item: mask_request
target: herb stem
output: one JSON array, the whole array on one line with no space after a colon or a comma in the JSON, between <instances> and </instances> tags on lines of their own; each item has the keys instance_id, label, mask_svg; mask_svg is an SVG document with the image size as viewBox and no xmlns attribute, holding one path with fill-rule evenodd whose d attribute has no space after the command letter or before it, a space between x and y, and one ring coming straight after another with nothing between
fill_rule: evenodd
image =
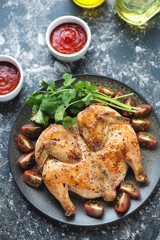
<instances>
[{"instance_id":1,"label":"herb stem","mask_svg":"<svg viewBox=\"0 0 160 240\"><path fill-rule=\"evenodd\" d=\"M61 89L63 90L55 91L40 91L40 93L46 93L50 94L50 96L57 94L61 92L64 92L68 90L68 91L73 89Z\"/></svg>"},{"instance_id":2,"label":"herb stem","mask_svg":"<svg viewBox=\"0 0 160 240\"><path fill-rule=\"evenodd\" d=\"M103 100L96 98L94 98L93 101L95 102L99 102L106 106L111 106L115 108L117 108L121 110L123 110L129 112L135 112L135 110L132 110L130 106L128 105L129 106L125 108L114 104L109 102L107 102Z\"/></svg>"},{"instance_id":3,"label":"herb stem","mask_svg":"<svg viewBox=\"0 0 160 240\"><path fill-rule=\"evenodd\" d=\"M80 100L75 101L70 103L65 109L65 110L72 105L79 102L82 102L81 98Z\"/></svg>"},{"instance_id":4,"label":"herb stem","mask_svg":"<svg viewBox=\"0 0 160 240\"><path fill-rule=\"evenodd\" d=\"M132 94L134 93L130 93L120 96L112 98L114 99L118 99L130 96L134 95Z\"/></svg>"},{"instance_id":5,"label":"herb stem","mask_svg":"<svg viewBox=\"0 0 160 240\"><path fill-rule=\"evenodd\" d=\"M95 97L97 97L108 102L110 102L116 105L114 106L116 107L118 106L124 108L127 110L128 108L129 111L133 111L134 109L137 110L138 108L124 104L120 102L119 102L116 100L102 93L99 92L92 95Z\"/></svg>"},{"instance_id":6,"label":"herb stem","mask_svg":"<svg viewBox=\"0 0 160 240\"><path fill-rule=\"evenodd\" d=\"M56 91L51 94L50 96L52 96L56 94L58 94L62 92L66 92L68 90L73 90L71 89L65 89L57 91Z\"/></svg>"}]
</instances>

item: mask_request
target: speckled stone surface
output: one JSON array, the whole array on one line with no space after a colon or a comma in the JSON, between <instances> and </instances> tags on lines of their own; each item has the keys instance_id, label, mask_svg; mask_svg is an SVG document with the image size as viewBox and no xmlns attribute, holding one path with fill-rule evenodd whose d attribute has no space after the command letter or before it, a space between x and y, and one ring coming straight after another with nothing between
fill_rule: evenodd
<instances>
[{"instance_id":1,"label":"speckled stone surface","mask_svg":"<svg viewBox=\"0 0 160 240\"><path fill-rule=\"evenodd\" d=\"M160 19L159 13L144 26L140 28L130 26L118 18L115 13L113 0L107 0L103 5L96 9L92 10L86 10L77 6L70 0L34 0L30 1L24 0L0 0L0 54L6 54L15 57L21 64L25 74L23 88L20 94L13 100L7 103L0 103L0 217L0 239L5 240L12 239L17 240L44 240L61 239L66 240L70 239L83 240L97 239L100 240L109 239L120 240L131 239L142 240L160 240L160 190L158 185L151 196L142 207L133 214L118 222L108 225L90 228L84 227L73 227L49 219L33 208L23 196L18 189L10 172L8 157L8 144L10 132L17 115L20 110L25 103L28 96L35 90L40 87L40 82L43 80L49 81L59 79L64 72L69 72L73 74L82 74L86 73L104 75L118 80L129 85L143 95L153 106L160 119ZM60 62L53 57L49 52L45 42L45 34L47 27L51 21L58 17L65 15L75 15L85 20L91 28L92 36L92 43L85 57L79 61L71 64Z\"/></svg>"}]
</instances>

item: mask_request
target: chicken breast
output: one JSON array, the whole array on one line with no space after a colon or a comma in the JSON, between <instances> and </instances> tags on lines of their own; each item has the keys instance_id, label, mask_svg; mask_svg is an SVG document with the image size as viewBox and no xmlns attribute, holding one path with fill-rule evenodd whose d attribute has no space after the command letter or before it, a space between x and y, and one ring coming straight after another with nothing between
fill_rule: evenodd
<instances>
[{"instance_id":1,"label":"chicken breast","mask_svg":"<svg viewBox=\"0 0 160 240\"><path fill-rule=\"evenodd\" d=\"M90 199L101 197L106 201L113 201L116 196L116 188L125 177L129 166L133 169L136 181L143 182L147 180L147 176L141 164L141 155L139 146L136 135L127 118L122 117L118 112L110 108L95 104L92 104L83 111L78 114L77 119L77 123L68 130L61 125L53 124L43 131L36 144L36 155L37 169L41 171L45 184L49 190L57 199L61 204L67 216L69 216L75 213L76 209L69 197L69 190L85 198Z\"/></svg>"}]
</instances>

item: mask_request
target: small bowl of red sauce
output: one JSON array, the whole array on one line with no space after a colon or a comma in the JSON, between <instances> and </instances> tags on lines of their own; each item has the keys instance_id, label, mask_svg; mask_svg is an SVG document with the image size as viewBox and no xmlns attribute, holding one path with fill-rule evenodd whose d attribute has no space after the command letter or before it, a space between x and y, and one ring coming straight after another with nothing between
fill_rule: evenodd
<instances>
[{"instance_id":1,"label":"small bowl of red sauce","mask_svg":"<svg viewBox=\"0 0 160 240\"><path fill-rule=\"evenodd\" d=\"M89 27L86 22L79 18L74 16L63 16L56 19L52 22L50 24L46 32L46 40L48 47L50 51L55 57L61 61L68 62L73 62L78 60L82 58L87 51L89 47L91 40L91 32Z\"/></svg>"},{"instance_id":2,"label":"small bowl of red sauce","mask_svg":"<svg viewBox=\"0 0 160 240\"><path fill-rule=\"evenodd\" d=\"M10 100L17 96L21 89L23 84L23 72L21 67L17 60L9 56L5 55L0 55L0 102L5 102Z\"/></svg>"}]
</instances>

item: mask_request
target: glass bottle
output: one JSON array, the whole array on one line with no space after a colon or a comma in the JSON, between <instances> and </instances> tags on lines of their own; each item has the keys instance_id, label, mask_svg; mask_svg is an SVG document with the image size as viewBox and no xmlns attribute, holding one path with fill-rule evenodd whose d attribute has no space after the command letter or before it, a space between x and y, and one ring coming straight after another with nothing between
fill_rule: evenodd
<instances>
[{"instance_id":1,"label":"glass bottle","mask_svg":"<svg viewBox=\"0 0 160 240\"><path fill-rule=\"evenodd\" d=\"M81 7L88 8L93 8L98 6L102 4L105 0L73 0L73 2Z\"/></svg>"},{"instance_id":2,"label":"glass bottle","mask_svg":"<svg viewBox=\"0 0 160 240\"><path fill-rule=\"evenodd\" d=\"M160 11L160 0L115 0L115 7L116 11L121 18L129 23L136 25L141 25L148 21L151 18Z\"/></svg>"}]
</instances>

